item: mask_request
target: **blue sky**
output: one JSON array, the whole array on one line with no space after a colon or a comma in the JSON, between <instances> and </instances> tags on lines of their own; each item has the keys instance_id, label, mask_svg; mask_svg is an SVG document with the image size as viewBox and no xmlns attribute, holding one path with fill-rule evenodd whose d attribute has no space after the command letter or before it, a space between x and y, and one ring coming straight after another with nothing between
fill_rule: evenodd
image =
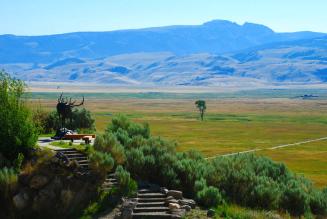
<instances>
[{"instance_id":1,"label":"blue sky","mask_svg":"<svg viewBox=\"0 0 327 219\"><path fill-rule=\"evenodd\" d=\"M327 0L0 0L0 34L35 35L40 35L80 31L102 31L170 25L181 24L200 24L207 21L215 19L221 19L230 20L242 24L247 21L266 25L279 32L286 32L306 30L323 32L327 32Z\"/></svg>"}]
</instances>

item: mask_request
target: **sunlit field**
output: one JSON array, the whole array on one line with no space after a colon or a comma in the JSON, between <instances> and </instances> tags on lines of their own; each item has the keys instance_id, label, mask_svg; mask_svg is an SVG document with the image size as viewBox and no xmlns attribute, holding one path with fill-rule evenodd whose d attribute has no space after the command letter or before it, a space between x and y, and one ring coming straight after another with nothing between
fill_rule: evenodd
<instances>
[{"instance_id":1,"label":"sunlit field","mask_svg":"<svg viewBox=\"0 0 327 219\"><path fill-rule=\"evenodd\" d=\"M205 156L223 155L225 154L259 148L268 148L279 145L298 142L327 136L327 102L323 100L275 99L222 99L218 100L212 99L207 100L207 109L204 122L199 121L199 115L192 99L173 99L127 99L86 99L85 107L95 115L97 131L102 132L110 122L112 116L121 113L125 114L133 120L139 122L146 122L150 124L152 134L161 136L178 142L178 151L193 149L203 152ZM310 178L319 186L327 186L327 140L273 150L265 150L257 153L268 156L277 161L283 162L291 169ZM56 100L34 100L33 103L38 102L48 110L54 110Z\"/></svg>"}]
</instances>

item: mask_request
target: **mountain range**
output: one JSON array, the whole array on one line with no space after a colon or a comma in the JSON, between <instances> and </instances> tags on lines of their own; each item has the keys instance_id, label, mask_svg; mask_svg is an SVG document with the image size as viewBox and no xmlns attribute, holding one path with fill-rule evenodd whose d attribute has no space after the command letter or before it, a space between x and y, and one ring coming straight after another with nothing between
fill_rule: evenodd
<instances>
[{"instance_id":1,"label":"mountain range","mask_svg":"<svg viewBox=\"0 0 327 219\"><path fill-rule=\"evenodd\" d=\"M141 29L100 32L82 32L42 36L24 36L0 35L0 68L4 69L16 77L29 81L96 82L97 83L133 85L199 85L218 86L228 84L246 84L253 87L257 84L278 83L299 83L308 84L327 82L327 34L314 32L277 33L263 25L248 23L241 25L229 21L215 20L199 25L171 26Z\"/></svg>"}]
</instances>

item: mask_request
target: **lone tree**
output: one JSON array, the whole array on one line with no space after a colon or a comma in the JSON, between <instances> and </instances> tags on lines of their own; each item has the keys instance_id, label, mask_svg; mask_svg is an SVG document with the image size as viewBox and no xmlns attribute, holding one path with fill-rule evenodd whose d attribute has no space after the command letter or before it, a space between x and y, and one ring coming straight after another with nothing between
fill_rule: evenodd
<instances>
[{"instance_id":1,"label":"lone tree","mask_svg":"<svg viewBox=\"0 0 327 219\"><path fill-rule=\"evenodd\" d=\"M195 103L196 106L199 110L201 119L203 122L204 113L206 109L206 102L203 100L197 100Z\"/></svg>"}]
</instances>

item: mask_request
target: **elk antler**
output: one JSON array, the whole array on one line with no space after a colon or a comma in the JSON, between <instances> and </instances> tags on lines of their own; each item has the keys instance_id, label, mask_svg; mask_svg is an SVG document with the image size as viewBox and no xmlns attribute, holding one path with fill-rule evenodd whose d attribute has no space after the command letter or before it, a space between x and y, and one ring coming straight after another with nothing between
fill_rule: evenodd
<instances>
[{"instance_id":1,"label":"elk antler","mask_svg":"<svg viewBox=\"0 0 327 219\"><path fill-rule=\"evenodd\" d=\"M83 99L80 104L79 104L73 106L80 106L84 104L84 97L83 95Z\"/></svg>"},{"instance_id":2,"label":"elk antler","mask_svg":"<svg viewBox=\"0 0 327 219\"><path fill-rule=\"evenodd\" d=\"M72 102L70 101L68 105L72 107L80 106L84 104L84 97L83 95L83 99L79 104L75 104L76 100Z\"/></svg>"},{"instance_id":3,"label":"elk antler","mask_svg":"<svg viewBox=\"0 0 327 219\"><path fill-rule=\"evenodd\" d=\"M63 91L58 99L58 103L61 103L62 101L62 99Z\"/></svg>"}]
</instances>

